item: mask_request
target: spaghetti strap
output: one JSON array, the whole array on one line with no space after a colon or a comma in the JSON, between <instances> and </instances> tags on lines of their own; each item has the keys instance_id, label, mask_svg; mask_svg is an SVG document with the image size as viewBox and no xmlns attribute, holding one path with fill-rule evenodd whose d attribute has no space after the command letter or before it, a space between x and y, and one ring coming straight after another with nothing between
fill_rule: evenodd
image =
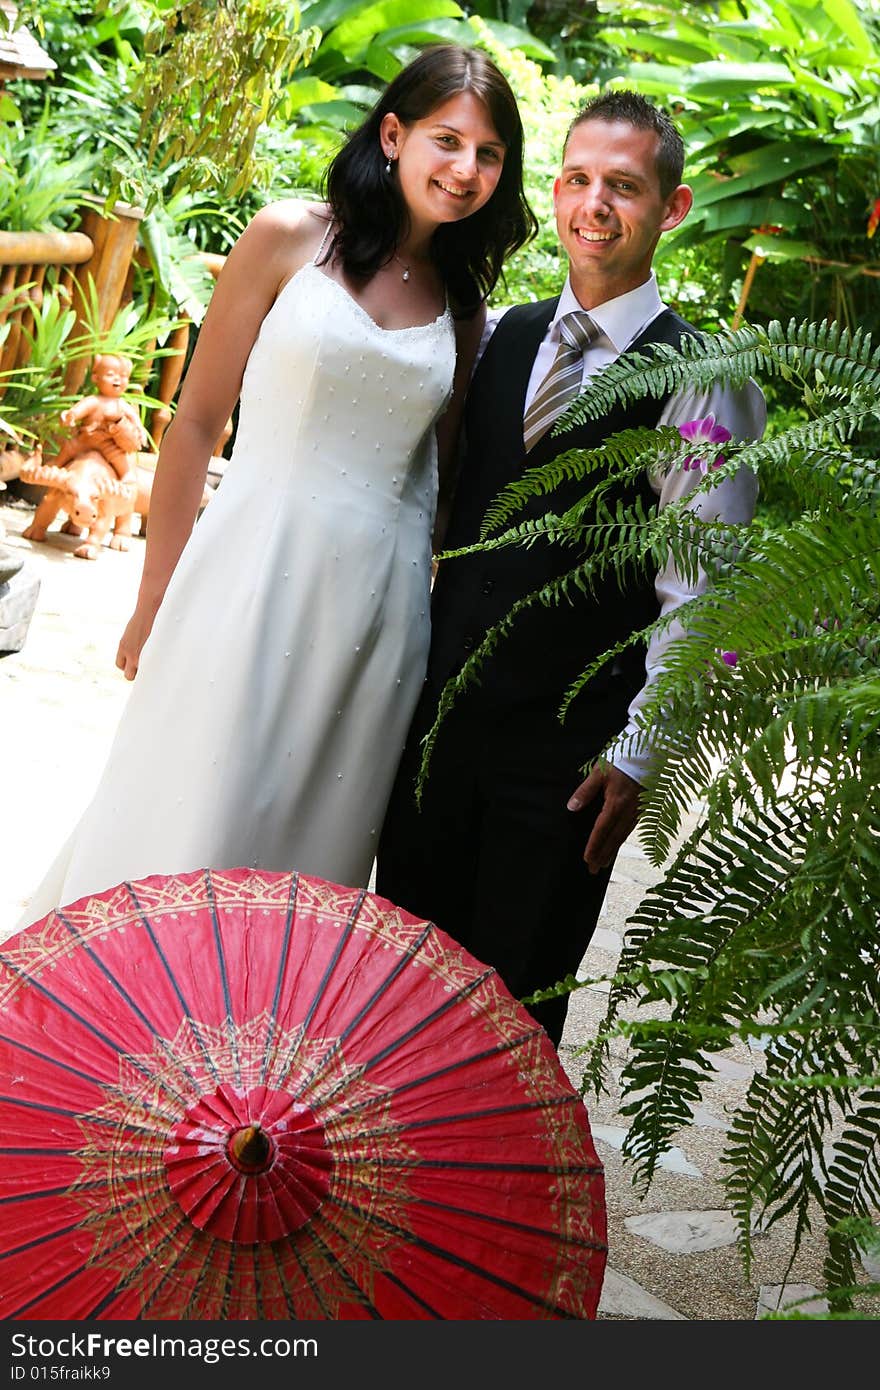
<instances>
[{"instance_id":1,"label":"spaghetti strap","mask_svg":"<svg viewBox=\"0 0 880 1390\"><path fill-rule=\"evenodd\" d=\"M317 265L324 249L327 238L333 227L333 219L331 218L328 223L317 251L313 259L312 264Z\"/></svg>"}]
</instances>

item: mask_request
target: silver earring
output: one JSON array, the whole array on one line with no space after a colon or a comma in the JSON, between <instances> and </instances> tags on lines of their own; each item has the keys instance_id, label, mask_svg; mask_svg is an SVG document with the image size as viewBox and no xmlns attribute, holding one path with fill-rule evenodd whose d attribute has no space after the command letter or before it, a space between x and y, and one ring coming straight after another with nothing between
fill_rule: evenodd
<instances>
[{"instance_id":1,"label":"silver earring","mask_svg":"<svg viewBox=\"0 0 880 1390\"><path fill-rule=\"evenodd\" d=\"M389 155L387 159L385 167L385 171L386 175L390 175L392 166L391 156Z\"/></svg>"}]
</instances>

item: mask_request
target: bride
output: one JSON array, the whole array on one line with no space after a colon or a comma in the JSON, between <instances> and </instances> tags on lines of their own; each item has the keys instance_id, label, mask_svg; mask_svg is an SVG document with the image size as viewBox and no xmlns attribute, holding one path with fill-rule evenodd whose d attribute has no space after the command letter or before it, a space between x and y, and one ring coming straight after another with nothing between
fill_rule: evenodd
<instances>
[{"instance_id":1,"label":"bride","mask_svg":"<svg viewBox=\"0 0 880 1390\"><path fill-rule=\"evenodd\" d=\"M125 880L204 867L298 870L349 886L366 886L388 795L424 673L428 648L431 539L440 477L457 435L463 392L482 331L485 299L497 281L504 259L533 233L535 224L522 189L522 128L513 93L502 74L481 51L446 44L425 50L395 78L328 167L325 205L294 201L271 204L256 215L232 250L217 283L158 463L137 605L119 644L117 665L134 685L94 799L30 903L25 921ZM211 449L240 396L236 444L217 496L194 528Z\"/></svg>"}]
</instances>

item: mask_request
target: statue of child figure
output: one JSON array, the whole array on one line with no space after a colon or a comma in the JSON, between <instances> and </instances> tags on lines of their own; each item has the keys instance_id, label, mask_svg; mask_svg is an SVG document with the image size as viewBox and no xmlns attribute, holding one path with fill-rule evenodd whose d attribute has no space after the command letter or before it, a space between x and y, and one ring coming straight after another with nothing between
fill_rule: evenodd
<instances>
[{"instance_id":1,"label":"statue of child figure","mask_svg":"<svg viewBox=\"0 0 880 1390\"><path fill-rule=\"evenodd\" d=\"M133 363L127 357L114 353L97 354L92 362L91 374L98 393L85 397L60 415L61 424L77 427L75 432L62 446L53 463L57 466L64 466L83 453L94 449L104 457L119 479L125 478L137 464L137 451L146 447L148 438L136 407L122 397L129 384Z\"/></svg>"}]
</instances>

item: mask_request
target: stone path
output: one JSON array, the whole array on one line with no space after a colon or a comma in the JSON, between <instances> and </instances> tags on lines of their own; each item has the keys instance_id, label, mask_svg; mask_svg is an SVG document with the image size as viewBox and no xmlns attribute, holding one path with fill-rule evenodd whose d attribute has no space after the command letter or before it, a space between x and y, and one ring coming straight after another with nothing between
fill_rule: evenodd
<instances>
[{"instance_id":1,"label":"stone path","mask_svg":"<svg viewBox=\"0 0 880 1390\"><path fill-rule=\"evenodd\" d=\"M52 533L47 543L32 546L20 537L31 513L20 505L0 506L0 535L5 522L8 548L26 555L41 580L40 601L22 652L0 658L0 707L3 717L0 745L4 812L0 840L0 940L11 934L44 868L91 795L129 689L113 665L118 637L135 600L144 544L135 538L130 553L104 552L95 563L73 558L74 540ZM677 1134L647 1195L637 1194L620 1151L627 1121L619 1112L618 1079L627 1053L622 1039L613 1046L610 1094L587 1101L597 1148L605 1167L609 1231L609 1260L600 1307L601 1318L651 1320L750 1320L787 1303L816 1297L822 1282L822 1243L809 1235L789 1270L791 1225L784 1223L755 1237L753 1269L746 1279L722 1180L722 1155L730 1116L762 1059L760 1051L738 1046L716 1058L716 1072L690 1125ZM600 925L581 968L585 980L612 973L620 949L624 924L655 874L634 839L621 852ZM561 1050L562 1062L575 1085L580 1081L579 1049L591 1038L606 1009L607 985L595 985L573 994ZM876 1300L872 1316L880 1316L880 1300Z\"/></svg>"}]
</instances>

